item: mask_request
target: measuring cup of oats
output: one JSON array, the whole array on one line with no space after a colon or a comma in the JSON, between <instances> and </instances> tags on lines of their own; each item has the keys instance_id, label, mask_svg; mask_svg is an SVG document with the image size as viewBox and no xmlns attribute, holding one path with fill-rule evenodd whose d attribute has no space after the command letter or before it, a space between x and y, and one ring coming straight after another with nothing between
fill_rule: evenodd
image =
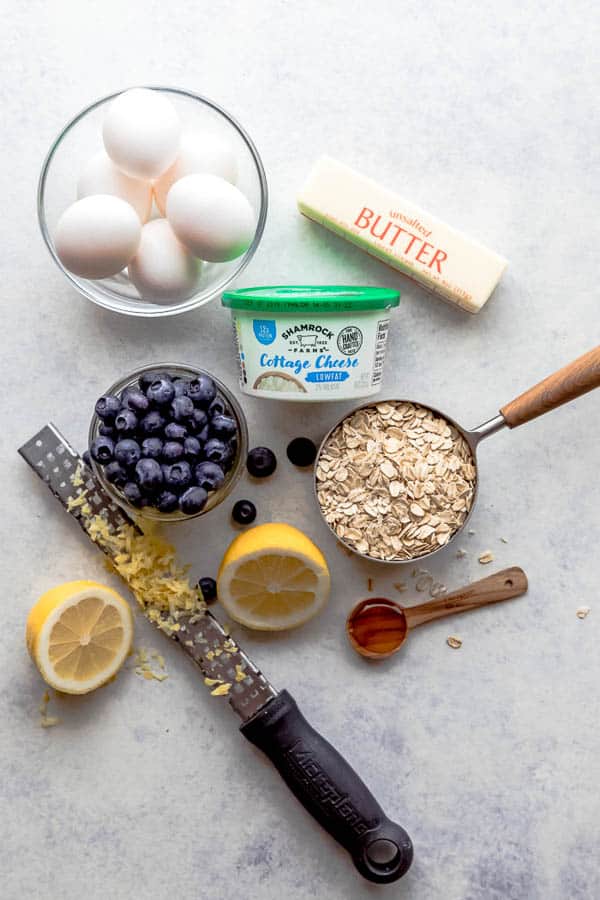
<instances>
[{"instance_id":1,"label":"measuring cup of oats","mask_svg":"<svg viewBox=\"0 0 600 900\"><path fill-rule=\"evenodd\" d=\"M323 439L315 468L315 492L323 518L337 539L352 551L370 560L398 563L422 560L449 545L467 524L476 501L479 481L476 453L479 442L506 427L515 428L600 386L600 345L564 367L501 408L498 415L472 430L464 428L445 413L427 405L407 400L393 399L362 405L339 421Z\"/></svg>"}]
</instances>

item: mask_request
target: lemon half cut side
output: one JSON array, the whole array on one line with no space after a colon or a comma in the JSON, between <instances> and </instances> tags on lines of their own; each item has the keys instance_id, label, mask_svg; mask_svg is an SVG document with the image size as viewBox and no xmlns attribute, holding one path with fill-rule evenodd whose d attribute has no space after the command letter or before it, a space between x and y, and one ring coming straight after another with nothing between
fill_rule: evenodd
<instances>
[{"instance_id":1,"label":"lemon half cut side","mask_svg":"<svg viewBox=\"0 0 600 900\"><path fill-rule=\"evenodd\" d=\"M113 589L92 581L75 581L59 585L44 594L29 613L26 629L27 647L44 680L58 691L73 694L88 693L103 685L117 674L130 651L133 638L133 618L129 604Z\"/></svg>"}]
</instances>

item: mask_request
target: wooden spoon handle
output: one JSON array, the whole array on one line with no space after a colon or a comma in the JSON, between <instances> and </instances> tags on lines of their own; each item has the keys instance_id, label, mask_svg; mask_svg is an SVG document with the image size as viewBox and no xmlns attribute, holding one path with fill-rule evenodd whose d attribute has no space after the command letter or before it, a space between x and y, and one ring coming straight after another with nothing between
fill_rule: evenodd
<instances>
[{"instance_id":1,"label":"wooden spoon handle","mask_svg":"<svg viewBox=\"0 0 600 900\"><path fill-rule=\"evenodd\" d=\"M520 567L510 567L437 599L415 606L403 608L409 629L430 621L459 612L467 611L487 605L519 596L526 592L528 584L525 572Z\"/></svg>"},{"instance_id":2,"label":"wooden spoon handle","mask_svg":"<svg viewBox=\"0 0 600 900\"><path fill-rule=\"evenodd\" d=\"M600 386L600 347L596 347L542 381L501 408L500 412L511 429L525 423Z\"/></svg>"}]
</instances>

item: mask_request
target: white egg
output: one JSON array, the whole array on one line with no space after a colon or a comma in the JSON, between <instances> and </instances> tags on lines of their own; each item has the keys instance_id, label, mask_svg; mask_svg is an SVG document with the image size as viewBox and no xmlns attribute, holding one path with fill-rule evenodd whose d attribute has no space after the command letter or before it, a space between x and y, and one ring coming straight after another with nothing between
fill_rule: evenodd
<instances>
[{"instance_id":1,"label":"white egg","mask_svg":"<svg viewBox=\"0 0 600 900\"><path fill-rule=\"evenodd\" d=\"M61 216L57 224L54 240L56 253L67 270L81 277L95 279L105 278L116 274L126 267L137 251L141 234L141 223L133 207L125 201L112 195L93 195L76 201Z\"/></svg>"},{"instance_id":2,"label":"white egg","mask_svg":"<svg viewBox=\"0 0 600 900\"><path fill-rule=\"evenodd\" d=\"M103 138L106 151L116 166L132 178L153 179L162 174L174 161L178 152L181 133L181 124L175 108L169 99L159 91L142 88L134 88L119 95L110 103L103 126Z\"/></svg>"},{"instance_id":3,"label":"white egg","mask_svg":"<svg viewBox=\"0 0 600 900\"><path fill-rule=\"evenodd\" d=\"M238 172L238 166L235 153L231 145L223 138L214 134L197 131L185 131L182 135L177 159L154 184L155 201L164 216L165 211L166 197L170 188L177 180L190 174L208 173L219 176L232 184L236 183Z\"/></svg>"},{"instance_id":4,"label":"white egg","mask_svg":"<svg viewBox=\"0 0 600 900\"><path fill-rule=\"evenodd\" d=\"M143 226L138 251L128 267L129 277L144 300L174 303L188 298L196 291L201 271L201 261L197 259L180 243L166 219L156 219Z\"/></svg>"},{"instance_id":5,"label":"white egg","mask_svg":"<svg viewBox=\"0 0 600 900\"><path fill-rule=\"evenodd\" d=\"M128 202L136 211L142 223L149 219L152 206L152 186L150 182L130 177L116 167L105 151L101 150L88 161L81 174L77 186L77 195L79 199L96 194L108 194L116 196Z\"/></svg>"},{"instance_id":6,"label":"white egg","mask_svg":"<svg viewBox=\"0 0 600 900\"><path fill-rule=\"evenodd\" d=\"M206 261L219 262L231 260L243 254L252 241L256 227L255 213L246 197L237 188L218 176L207 174L194 174L183 177L172 186L167 196L166 215L177 237L196 256Z\"/></svg>"}]
</instances>

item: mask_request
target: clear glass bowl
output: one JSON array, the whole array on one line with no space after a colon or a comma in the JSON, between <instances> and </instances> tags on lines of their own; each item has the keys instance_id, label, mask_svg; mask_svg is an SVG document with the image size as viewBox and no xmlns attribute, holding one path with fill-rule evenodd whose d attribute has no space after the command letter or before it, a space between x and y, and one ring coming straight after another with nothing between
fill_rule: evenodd
<instances>
[{"instance_id":1,"label":"clear glass bowl","mask_svg":"<svg viewBox=\"0 0 600 900\"><path fill-rule=\"evenodd\" d=\"M124 377L108 388L104 393L118 396L125 388L135 385L142 375L149 372L168 372L172 377L193 378L201 374L208 375L214 382L217 388L217 393L225 402L238 427L238 443L236 456L221 488L209 493L206 505L200 512L190 515L177 511L170 513L163 513L151 507L136 508L128 504L122 493L105 478L102 466L91 460L94 474L106 492L133 518L140 516L144 518L164 523L184 521L206 514L228 497L239 480L243 471L248 451L248 432L246 419L240 404L230 390L210 372L189 365L172 363L159 363L140 368ZM88 446L99 436L100 419L95 412L89 425Z\"/></svg>"},{"instance_id":2,"label":"clear glass bowl","mask_svg":"<svg viewBox=\"0 0 600 900\"><path fill-rule=\"evenodd\" d=\"M179 114L184 128L206 128L227 140L236 152L239 170L237 185L256 211L257 225L252 243L242 256L226 263L204 263L198 290L192 297L178 303L164 304L143 300L124 273L101 280L92 280L79 277L68 271L58 258L52 237L58 220L66 208L77 199L76 184L79 173L89 158L102 148L102 127L107 105L119 92L103 97L84 109L64 127L53 144L44 162L39 182L37 203L39 224L46 244L54 260L65 276L83 296L100 306L122 314L144 317L173 316L202 306L221 294L246 266L253 256L261 239L267 215L268 193L265 172L258 152L249 136L238 122L226 111L208 99L184 90L164 87L153 87L169 97Z\"/></svg>"}]
</instances>

